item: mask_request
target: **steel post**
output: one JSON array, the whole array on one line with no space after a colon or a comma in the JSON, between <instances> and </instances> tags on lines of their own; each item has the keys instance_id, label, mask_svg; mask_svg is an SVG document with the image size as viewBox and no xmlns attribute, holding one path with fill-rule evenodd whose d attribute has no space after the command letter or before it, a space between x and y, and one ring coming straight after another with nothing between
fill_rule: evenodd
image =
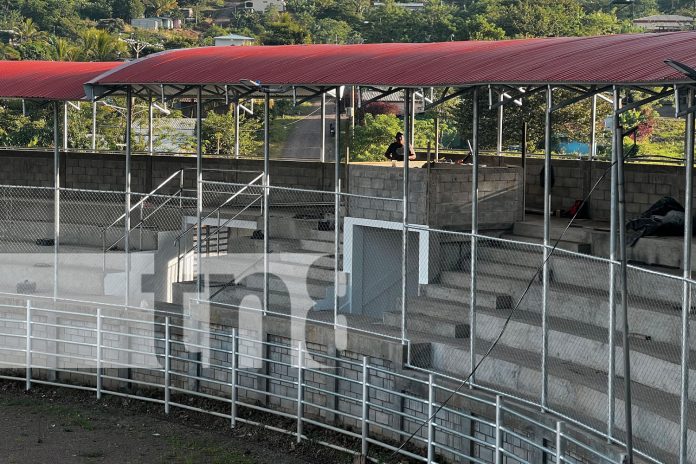
<instances>
[{"instance_id":1,"label":"steel post","mask_svg":"<svg viewBox=\"0 0 696 464\"><path fill-rule=\"evenodd\" d=\"M235 159L239 159L240 153L240 104L239 100L236 100L234 104L235 129L235 135L234 142L235 146L234 151L235 155Z\"/></svg>"},{"instance_id":2,"label":"steel post","mask_svg":"<svg viewBox=\"0 0 696 464\"><path fill-rule=\"evenodd\" d=\"M499 157L502 153L503 141L503 124L504 106L502 105L504 98L503 93L501 92L498 100L501 104L498 108L497 121L497 128L496 153Z\"/></svg>"},{"instance_id":3,"label":"steel post","mask_svg":"<svg viewBox=\"0 0 696 464\"><path fill-rule=\"evenodd\" d=\"M202 275L203 271L201 258L202 256L202 224L203 202L203 182L202 159L202 85L197 88L196 109L196 137L197 141L196 146L196 168L197 190L197 239L196 250L197 268L196 287L197 298L200 302L203 283Z\"/></svg>"},{"instance_id":4,"label":"steel post","mask_svg":"<svg viewBox=\"0 0 696 464\"><path fill-rule=\"evenodd\" d=\"M402 236L402 290L401 294L402 300L401 329L402 327L402 344L407 344L407 276L408 254L408 228L409 216L408 212L409 176L409 158L411 146L411 126L410 119L411 115L412 93L412 89L405 89L404 94L404 131L403 170L403 182L402 203L403 213ZM412 362L409 358L407 362Z\"/></svg>"},{"instance_id":5,"label":"steel post","mask_svg":"<svg viewBox=\"0 0 696 464\"><path fill-rule=\"evenodd\" d=\"M171 363L170 354L170 342L171 336L170 321L170 317L166 315L165 320L165 355L164 378L164 394L165 398L164 402L165 410L165 414L169 414L170 408L170 369Z\"/></svg>"},{"instance_id":6,"label":"steel post","mask_svg":"<svg viewBox=\"0 0 696 464\"><path fill-rule=\"evenodd\" d=\"M54 300L58 298L59 290L59 252L60 230L60 145L59 143L60 137L58 117L59 117L58 102L54 102L54 192L54 230L53 289L53 296Z\"/></svg>"},{"instance_id":7,"label":"steel post","mask_svg":"<svg viewBox=\"0 0 696 464\"><path fill-rule=\"evenodd\" d=\"M689 112L686 118L685 139L685 149L686 155L685 164L684 239L683 274L682 321L681 369L680 428L680 449L679 454L680 464L687 464L688 443L689 377L690 351L689 346L690 331L689 329L691 305L691 286L689 282L692 276L691 268L692 264L691 254L692 250L693 192L694 137L694 112ZM694 88L690 87L687 94L687 109L694 106Z\"/></svg>"},{"instance_id":8,"label":"steel post","mask_svg":"<svg viewBox=\"0 0 696 464\"><path fill-rule=\"evenodd\" d=\"M322 163L326 163L326 96L325 92L322 92L321 99L321 113L320 122L321 126L320 147L320 158Z\"/></svg>"},{"instance_id":9,"label":"steel post","mask_svg":"<svg viewBox=\"0 0 696 464\"><path fill-rule=\"evenodd\" d=\"M237 379L238 360L237 349L238 342L237 333L237 329L233 327L231 336L232 340L231 365L231 408L230 412L231 420L230 424L233 429L236 425L237 411L237 400L238 396Z\"/></svg>"},{"instance_id":10,"label":"steel post","mask_svg":"<svg viewBox=\"0 0 696 464\"><path fill-rule=\"evenodd\" d=\"M334 325L338 325L338 316L340 304L339 294L340 286L340 264L339 260L340 254L340 243L341 217L340 213L341 195L342 188L341 183L341 167L340 144L340 89L336 87L335 118L335 146L334 150L335 156L335 173L334 232Z\"/></svg>"},{"instance_id":11,"label":"steel post","mask_svg":"<svg viewBox=\"0 0 696 464\"><path fill-rule=\"evenodd\" d=\"M368 366L367 357L363 355L362 366L362 397L361 420L361 454L366 457L368 452L368 439L369 431L368 418L369 388L368 390L369 383Z\"/></svg>"},{"instance_id":12,"label":"steel post","mask_svg":"<svg viewBox=\"0 0 696 464\"><path fill-rule=\"evenodd\" d=\"M528 127L528 122L523 122L522 132L521 155L522 181L522 214L523 220L526 220L526 201L527 187L526 183L527 175L527 149Z\"/></svg>"},{"instance_id":13,"label":"steel post","mask_svg":"<svg viewBox=\"0 0 696 464\"><path fill-rule=\"evenodd\" d=\"M618 89L614 87L613 96L612 145L610 195L610 230L609 253L610 262L609 267L608 335L609 353L608 378L608 407L607 434L609 441L613 436L615 417L615 376L616 362L615 358L616 352L615 348L616 320L616 274L617 246L616 239L618 234L617 207L617 168L618 154L617 149L618 119L617 114L620 107L620 94Z\"/></svg>"},{"instance_id":14,"label":"steel post","mask_svg":"<svg viewBox=\"0 0 696 464\"><path fill-rule=\"evenodd\" d=\"M96 152L97 122L97 102L93 100L92 105L92 138L91 142L92 150Z\"/></svg>"},{"instance_id":15,"label":"steel post","mask_svg":"<svg viewBox=\"0 0 696 464\"><path fill-rule=\"evenodd\" d=\"M64 119L63 120L63 148L66 152L68 150L69 142L69 132L68 128L69 122L69 105L67 101L63 105L64 109L63 114Z\"/></svg>"},{"instance_id":16,"label":"steel post","mask_svg":"<svg viewBox=\"0 0 696 464\"><path fill-rule=\"evenodd\" d=\"M541 399L541 405L543 411L547 408L548 378L548 301L550 266L549 258L551 250L550 237L551 193L551 158L552 108L553 102L552 89L549 84L546 91L545 134L544 189L544 234L543 241L544 247L542 280L543 284L542 295L542 325L541 374L542 378Z\"/></svg>"},{"instance_id":17,"label":"steel post","mask_svg":"<svg viewBox=\"0 0 696 464\"><path fill-rule=\"evenodd\" d=\"M97 308L96 315L96 333L97 337L96 344L96 393L97 399L101 399L102 393L102 340L103 336L102 329L102 323L101 308Z\"/></svg>"},{"instance_id":18,"label":"steel post","mask_svg":"<svg viewBox=\"0 0 696 464\"><path fill-rule=\"evenodd\" d=\"M26 305L26 318L25 325L26 331L25 361L26 365L25 374L25 390L28 391L31 389L31 379L32 373L31 369L32 363L32 325L31 304L30 300L27 300Z\"/></svg>"},{"instance_id":19,"label":"steel post","mask_svg":"<svg viewBox=\"0 0 696 464\"><path fill-rule=\"evenodd\" d=\"M270 226L269 222L270 216L269 212L270 184L270 175L269 171L270 161L270 94L266 91L264 99L264 169L263 188L264 192L263 197L263 254L264 274L263 297L263 310L264 316L269 309L269 269L270 265L269 260L269 236Z\"/></svg>"},{"instance_id":20,"label":"steel post","mask_svg":"<svg viewBox=\"0 0 696 464\"><path fill-rule=\"evenodd\" d=\"M301 443L303 432L303 362L304 360L302 342L299 342L298 351L298 364L297 387L297 423L296 427L297 435L296 439L297 443Z\"/></svg>"},{"instance_id":21,"label":"steel post","mask_svg":"<svg viewBox=\"0 0 696 464\"><path fill-rule=\"evenodd\" d=\"M471 147L472 153L472 170L471 215L470 274L470 303L469 312L470 334L470 379L469 383L471 388L475 383L475 375L474 370L477 362L476 351L476 336L477 276L478 214L479 188L478 143L479 121L479 88L474 88L472 96L472 143Z\"/></svg>"},{"instance_id":22,"label":"steel post","mask_svg":"<svg viewBox=\"0 0 696 464\"><path fill-rule=\"evenodd\" d=\"M435 419L433 418L435 397L434 382L433 374L431 373L428 378L428 400L427 417L429 418L427 426L427 463L430 464L435 461L435 450L433 444L435 430L434 425Z\"/></svg>"},{"instance_id":23,"label":"steel post","mask_svg":"<svg viewBox=\"0 0 696 464\"><path fill-rule=\"evenodd\" d=\"M153 98L150 91L148 99L148 153L151 157L154 153L153 128Z\"/></svg>"},{"instance_id":24,"label":"steel post","mask_svg":"<svg viewBox=\"0 0 696 464\"><path fill-rule=\"evenodd\" d=\"M130 299L130 261L131 263L130 250L131 206L131 157L132 135L132 88L129 86L126 91L126 113L125 160L125 171L126 181L125 204L124 233L125 269L126 278L125 283L125 306L128 307Z\"/></svg>"},{"instance_id":25,"label":"steel post","mask_svg":"<svg viewBox=\"0 0 696 464\"><path fill-rule=\"evenodd\" d=\"M503 464L503 457L502 453L503 447L503 433L501 429L503 425L502 420L502 399L500 395L496 395L495 412L495 455L494 464Z\"/></svg>"},{"instance_id":26,"label":"steel post","mask_svg":"<svg viewBox=\"0 0 696 464\"><path fill-rule=\"evenodd\" d=\"M597 107L597 96L596 94L592 96L591 116L591 120L590 145L590 150L589 157L591 162L595 158L596 154L596 149L597 145L596 140L596 121L597 113L596 114Z\"/></svg>"},{"instance_id":27,"label":"steel post","mask_svg":"<svg viewBox=\"0 0 696 464\"><path fill-rule=\"evenodd\" d=\"M563 421L557 421L556 426L556 463L561 463L564 461L563 456L565 453L563 446Z\"/></svg>"},{"instance_id":28,"label":"steel post","mask_svg":"<svg viewBox=\"0 0 696 464\"><path fill-rule=\"evenodd\" d=\"M618 124L618 114L614 114L618 133L616 142L617 146L617 182L618 204L619 248L621 258L620 265L620 277L621 311L623 327L623 352L624 388L625 420L627 464L633 464L633 450L631 384L630 349L629 334L628 307L627 262L626 233L626 219L625 196L623 141L623 127Z\"/></svg>"}]
</instances>

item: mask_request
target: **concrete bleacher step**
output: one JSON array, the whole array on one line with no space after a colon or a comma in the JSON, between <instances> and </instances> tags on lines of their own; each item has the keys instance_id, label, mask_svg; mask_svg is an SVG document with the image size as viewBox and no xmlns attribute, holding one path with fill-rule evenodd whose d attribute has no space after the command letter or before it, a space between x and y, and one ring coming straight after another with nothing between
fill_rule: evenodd
<instances>
[{"instance_id":1,"label":"concrete bleacher step","mask_svg":"<svg viewBox=\"0 0 696 464\"><path fill-rule=\"evenodd\" d=\"M321 257L316 258L322 262L330 264L330 267L317 265L313 262L309 263L300 256L297 263L292 261L293 254L284 253L269 255L269 272L281 278L300 279L304 277L312 280L333 282L335 275L333 261L329 263ZM237 255L223 255L219 256L202 257L202 268L206 274L217 276L228 276L230 280L236 275L244 276L263 271L263 261L255 255L244 259Z\"/></svg>"},{"instance_id":2,"label":"concrete bleacher step","mask_svg":"<svg viewBox=\"0 0 696 464\"><path fill-rule=\"evenodd\" d=\"M310 252L323 253L333 254L335 250L334 240L329 241L325 241L304 239L300 239L299 244L301 249L306 250ZM343 249L343 245L339 243L339 252Z\"/></svg>"},{"instance_id":3,"label":"concrete bleacher step","mask_svg":"<svg viewBox=\"0 0 696 464\"><path fill-rule=\"evenodd\" d=\"M605 372L568 362L551 356L548 361L549 383L549 406L565 414L569 414L586 424L605 424L608 400L606 390L607 378ZM634 435L638 443L650 443L650 452L664 457L665 462L674 462L674 452L678 449L679 411L679 397L654 388L633 382L633 393ZM503 391L526 392L530 400L538 401L541 388L540 356L535 353L498 344L476 373L476 383ZM448 371L460 377L468 375L470 370L468 340L451 340L444 341L432 339L429 346L430 352L421 342L419 355L411 358L419 367L427 367L418 363L426 364L431 368ZM622 377L616 377L616 411L624 410ZM696 439L696 418L692 414L689 418L689 440ZM489 348L490 344L482 341L477 344L477 352L480 358ZM617 415L616 427L620 433L624 426L623 418ZM696 459L696 449L691 449L688 461Z\"/></svg>"},{"instance_id":4,"label":"concrete bleacher step","mask_svg":"<svg viewBox=\"0 0 696 464\"><path fill-rule=\"evenodd\" d=\"M570 217L562 223L555 222L551 224L550 231L550 236L552 240L556 240L561 237L565 241L590 244L592 241L592 236L594 232L593 228L572 225L565 230L566 226L570 221ZM521 221L514 224L512 233L518 236L543 238L544 232L544 226L543 221Z\"/></svg>"},{"instance_id":5,"label":"concrete bleacher step","mask_svg":"<svg viewBox=\"0 0 696 464\"><path fill-rule=\"evenodd\" d=\"M590 254L592 251L592 247L591 243L582 243L566 240L562 240L558 242L557 248L584 254ZM543 238L523 236L512 234L503 234L501 238L508 240L537 244L543 244ZM556 242L556 240L552 240L550 244L552 247Z\"/></svg>"},{"instance_id":6,"label":"concrete bleacher step","mask_svg":"<svg viewBox=\"0 0 696 464\"><path fill-rule=\"evenodd\" d=\"M416 303L408 303L416 308L420 305L427 305L427 298L440 302L445 301L453 305L464 308L468 311L470 296L469 290L461 287L455 287L439 284L430 284L421 286L421 296ZM498 307L509 306L510 301L510 297L506 295L482 291L477 292L477 303L489 307Z\"/></svg>"},{"instance_id":7,"label":"concrete bleacher step","mask_svg":"<svg viewBox=\"0 0 696 464\"><path fill-rule=\"evenodd\" d=\"M416 332L422 334L436 333L440 336L454 338L468 338L470 334L469 324L458 322L421 313L408 313L406 320L407 330L409 334ZM402 323L402 315L400 311L390 311L384 313L384 324L393 327L401 327Z\"/></svg>"}]
</instances>

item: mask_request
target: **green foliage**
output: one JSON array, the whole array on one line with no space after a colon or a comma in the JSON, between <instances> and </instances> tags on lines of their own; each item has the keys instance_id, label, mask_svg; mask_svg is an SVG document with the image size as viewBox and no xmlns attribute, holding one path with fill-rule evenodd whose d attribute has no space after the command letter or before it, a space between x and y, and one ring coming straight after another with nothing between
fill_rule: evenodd
<instances>
[{"instance_id":1,"label":"green foliage","mask_svg":"<svg viewBox=\"0 0 696 464\"><path fill-rule=\"evenodd\" d=\"M202 131L204 153L226 156L233 156L235 149L235 120L233 108L230 108L230 110L222 114L209 112L204 119ZM242 117L240 120L240 132L239 136L240 150L240 156L247 157L251 156L257 153L262 145L257 135L262 126L257 119L253 118Z\"/></svg>"},{"instance_id":2,"label":"green foliage","mask_svg":"<svg viewBox=\"0 0 696 464\"><path fill-rule=\"evenodd\" d=\"M384 154L390 143L394 141L394 137L397 132L403 132L403 121L391 114L379 114L375 116L366 113L363 125L356 126L350 152L352 161L385 161ZM414 145L420 147L426 147L429 142L433 143L435 139L435 125L433 119L417 119L415 123L414 136ZM446 124L441 124L441 131L447 134L450 130Z\"/></svg>"},{"instance_id":3,"label":"green foliage","mask_svg":"<svg viewBox=\"0 0 696 464\"><path fill-rule=\"evenodd\" d=\"M27 116L22 115L21 110L14 109L4 106L0 106L0 145L14 147L43 147L51 145L53 139L52 134L52 124L49 128L45 114L41 113Z\"/></svg>"}]
</instances>

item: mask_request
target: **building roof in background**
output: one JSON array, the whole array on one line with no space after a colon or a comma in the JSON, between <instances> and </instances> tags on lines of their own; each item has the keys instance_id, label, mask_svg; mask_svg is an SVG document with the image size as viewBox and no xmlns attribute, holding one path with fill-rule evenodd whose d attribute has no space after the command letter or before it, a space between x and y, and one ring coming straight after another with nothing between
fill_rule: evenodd
<instances>
[{"instance_id":1,"label":"building roof in background","mask_svg":"<svg viewBox=\"0 0 696 464\"><path fill-rule=\"evenodd\" d=\"M251 41L255 40L254 38L236 34L229 34L227 35L214 37L214 39L219 39L238 40L251 40Z\"/></svg>"},{"instance_id":2,"label":"building roof in background","mask_svg":"<svg viewBox=\"0 0 696 464\"><path fill-rule=\"evenodd\" d=\"M695 19L689 16L673 15L652 15L649 16L638 18L633 21L635 23L644 23L665 22L678 23L691 22Z\"/></svg>"},{"instance_id":3,"label":"building roof in background","mask_svg":"<svg viewBox=\"0 0 696 464\"><path fill-rule=\"evenodd\" d=\"M319 86L364 85L409 87L432 86L458 86L496 84L528 85L539 84L655 84L691 81L664 63L668 58L696 68L696 32L665 33L513 40L428 43L395 43L348 45L306 45L227 47L208 47L165 51L126 64L93 80L92 85L103 86L124 84L143 85L177 84L204 85L239 85L242 80L253 80L269 86Z\"/></svg>"},{"instance_id":4,"label":"building roof in background","mask_svg":"<svg viewBox=\"0 0 696 464\"><path fill-rule=\"evenodd\" d=\"M62 101L85 99L84 83L122 64L121 62L51 62L29 61L0 61L0 97L5 98L50 100Z\"/></svg>"}]
</instances>

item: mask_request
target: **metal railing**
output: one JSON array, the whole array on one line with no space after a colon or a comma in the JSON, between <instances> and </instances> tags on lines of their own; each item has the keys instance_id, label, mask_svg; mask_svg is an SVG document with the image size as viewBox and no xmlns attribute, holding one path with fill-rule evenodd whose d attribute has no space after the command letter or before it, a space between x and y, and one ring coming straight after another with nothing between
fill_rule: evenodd
<instances>
[{"instance_id":1,"label":"metal railing","mask_svg":"<svg viewBox=\"0 0 696 464\"><path fill-rule=\"evenodd\" d=\"M0 304L0 349L5 355L0 378L23 382L27 391L37 384L93 391L97 397L112 395L160 404L168 415L174 407L225 418L233 428L240 424L251 424L296 437L297 443L307 440L376 462L391 453L428 463L465 460L478 463L523 462L621 463L617 450L597 451L587 444L592 440L573 426L504 401L502 397L453 389L451 380L433 373L421 376L414 372L399 372L385 366L383 360L349 352L334 355L280 338L270 341L247 335L235 327L197 327L187 323L185 318L167 313L137 309L126 312L112 307L89 307L61 299L62 309L51 308L47 301L26 300L25 304ZM398 446L410 437L409 446ZM284 418L285 427L276 418Z\"/></svg>"}]
</instances>

